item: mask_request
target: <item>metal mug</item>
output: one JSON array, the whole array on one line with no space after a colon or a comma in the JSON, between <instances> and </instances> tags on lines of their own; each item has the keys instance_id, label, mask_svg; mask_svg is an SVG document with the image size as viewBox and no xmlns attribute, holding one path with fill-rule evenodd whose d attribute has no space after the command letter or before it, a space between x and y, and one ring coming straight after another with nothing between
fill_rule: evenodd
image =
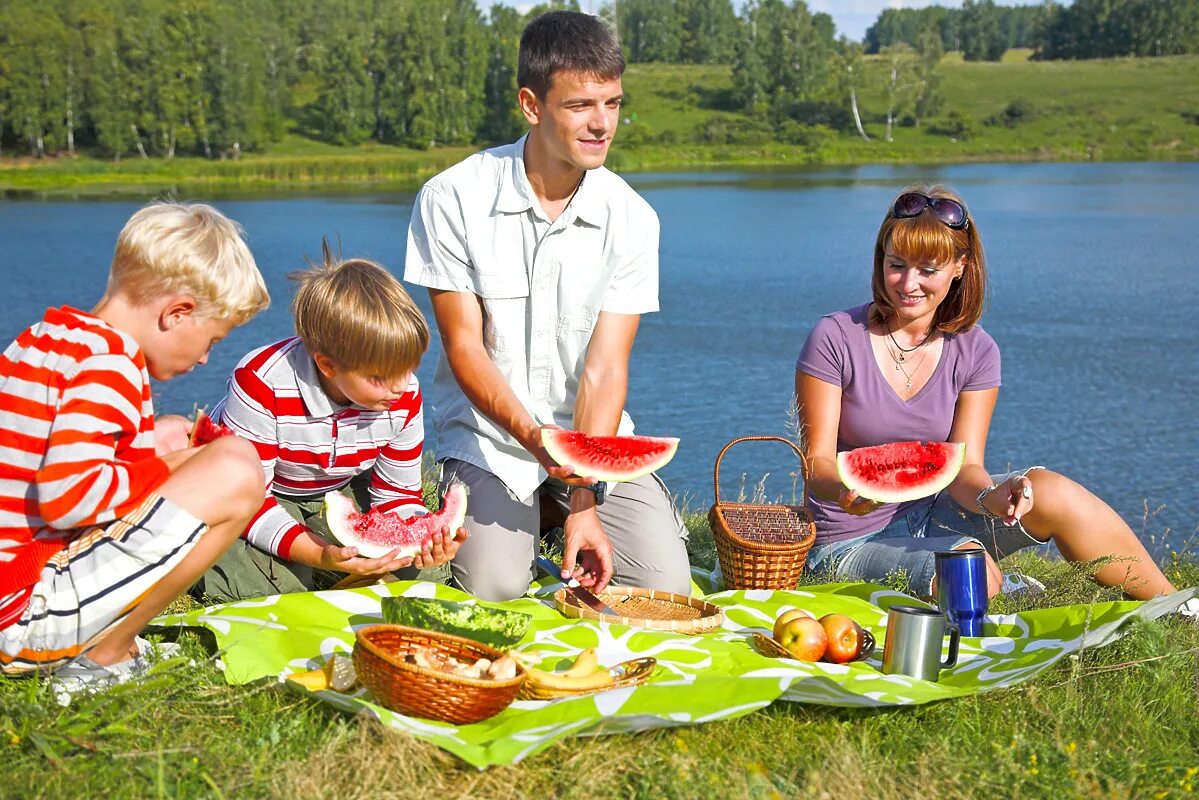
<instances>
[{"instance_id":1,"label":"metal mug","mask_svg":"<svg viewBox=\"0 0 1199 800\"><path fill-rule=\"evenodd\" d=\"M881 670L887 674L902 674L934 682L938 680L940 669L954 667L957 661L961 633L957 625L949 622L943 613L937 610L924 607L897 605L889 608L885 643ZM940 659L942 645L946 631L950 636L948 657L943 663Z\"/></svg>"},{"instance_id":2,"label":"metal mug","mask_svg":"<svg viewBox=\"0 0 1199 800\"><path fill-rule=\"evenodd\" d=\"M946 616L951 623L956 623L962 636L982 636L984 620L988 604L986 558L985 551L981 549L941 551L935 553L936 595L936 605Z\"/></svg>"}]
</instances>

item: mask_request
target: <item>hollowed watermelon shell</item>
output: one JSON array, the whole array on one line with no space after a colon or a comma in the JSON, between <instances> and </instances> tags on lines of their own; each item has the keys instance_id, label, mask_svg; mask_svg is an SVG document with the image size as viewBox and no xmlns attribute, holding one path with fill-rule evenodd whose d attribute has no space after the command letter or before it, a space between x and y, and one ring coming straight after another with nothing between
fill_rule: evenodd
<instances>
[{"instance_id":1,"label":"hollowed watermelon shell","mask_svg":"<svg viewBox=\"0 0 1199 800\"><path fill-rule=\"evenodd\" d=\"M327 492L324 498L325 519L332 534L340 545L357 547L360 558L379 558L400 547L398 558L414 557L439 532L447 528L454 533L464 524L467 494L463 484L452 484L443 499L442 508L437 512L420 517L405 519L396 514L372 510L366 513L357 513L351 500L338 491Z\"/></svg>"},{"instance_id":2,"label":"hollowed watermelon shell","mask_svg":"<svg viewBox=\"0 0 1199 800\"><path fill-rule=\"evenodd\" d=\"M234 431L227 426L214 422L203 409L198 409L189 438L189 447L199 447L224 436L233 435Z\"/></svg>"},{"instance_id":3,"label":"hollowed watermelon shell","mask_svg":"<svg viewBox=\"0 0 1199 800\"><path fill-rule=\"evenodd\" d=\"M625 482L634 480L659 469L670 461L675 453L679 442L678 438L635 436L593 436L577 431L547 428L542 430L542 442L550 456L559 464L573 467L575 474L606 482Z\"/></svg>"},{"instance_id":4,"label":"hollowed watermelon shell","mask_svg":"<svg viewBox=\"0 0 1199 800\"><path fill-rule=\"evenodd\" d=\"M964 443L910 441L860 448L839 453L837 457L837 470L842 483L862 497L885 503L902 503L933 495L947 487L958 474L964 462L966 447Z\"/></svg>"}]
</instances>

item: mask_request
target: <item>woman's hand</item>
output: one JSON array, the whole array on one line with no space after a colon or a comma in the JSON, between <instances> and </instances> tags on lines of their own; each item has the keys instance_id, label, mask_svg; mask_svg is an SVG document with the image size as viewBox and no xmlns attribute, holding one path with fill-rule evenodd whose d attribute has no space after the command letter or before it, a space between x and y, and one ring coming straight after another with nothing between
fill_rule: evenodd
<instances>
[{"instance_id":1,"label":"woman's hand","mask_svg":"<svg viewBox=\"0 0 1199 800\"><path fill-rule=\"evenodd\" d=\"M469 537L468 531L464 528L459 528L455 533L447 528L436 534L413 559L412 566L422 569L438 566L446 563L453 559L462 543Z\"/></svg>"},{"instance_id":2,"label":"woman's hand","mask_svg":"<svg viewBox=\"0 0 1199 800\"><path fill-rule=\"evenodd\" d=\"M856 492L842 485L837 501L839 506L848 513L857 516L862 516L871 513L880 507L882 503L859 496Z\"/></svg>"},{"instance_id":3,"label":"woman's hand","mask_svg":"<svg viewBox=\"0 0 1199 800\"><path fill-rule=\"evenodd\" d=\"M984 497L982 502L986 509L999 518L1008 527L1015 526L1025 514L1032 510L1034 502L1032 481L1025 475L1017 475L1006 481Z\"/></svg>"},{"instance_id":4,"label":"woman's hand","mask_svg":"<svg viewBox=\"0 0 1199 800\"><path fill-rule=\"evenodd\" d=\"M181 415L166 415L155 419L154 425L156 454L160 457L188 448L190 433L194 423Z\"/></svg>"},{"instance_id":5,"label":"woman's hand","mask_svg":"<svg viewBox=\"0 0 1199 800\"><path fill-rule=\"evenodd\" d=\"M399 547L379 558L371 559L360 557L356 547L342 547L332 544L326 544L322 547L318 566L325 570L365 576L382 575L412 565L415 560L411 557L398 558Z\"/></svg>"}]
</instances>

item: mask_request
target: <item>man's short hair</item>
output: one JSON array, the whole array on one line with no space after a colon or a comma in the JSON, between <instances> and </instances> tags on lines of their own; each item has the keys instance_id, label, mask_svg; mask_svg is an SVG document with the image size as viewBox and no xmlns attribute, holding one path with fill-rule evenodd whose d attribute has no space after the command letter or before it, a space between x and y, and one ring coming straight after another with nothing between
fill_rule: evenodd
<instances>
[{"instance_id":1,"label":"man's short hair","mask_svg":"<svg viewBox=\"0 0 1199 800\"><path fill-rule=\"evenodd\" d=\"M517 79L519 88L529 87L538 97L544 98L549 90L554 73L561 71L575 72L605 80L619 78L625 70L625 62L618 43L611 30L595 16L573 11L553 11L539 15L526 26L521 36L519 48Z\"/></svg>"},{"instance_id":2,"label":"man's short hair","mask_svg":"<svg viewBox=\"0 0 1199 800\"><path fill-rule=\"evenodd\" d=\"M415 370L429 345L430 330L422 313L397 279L381 265L365 259L334 260L327 245L323 249L324 263L289 276L299 284L292 306L296 330L311 355L322 354L330 358L342 368L365 375L393 378Z\"/></svg>"},{"instance_id":3,"label":"man's short hair","mask_svg":"<svg viewBox=\"0 0 1199 800\"><path fill-rule=\"evenodd\" d=\"M118 235L105 294L122 293L138 306L152 303L155 298L174 294L191 296L196 302L196 313L203 317L229 319L240 325L269 305L269 296L261 275L243 238L241 227L211 206L174 202L155 202L134 213Z\"/></svg>"}]
</instances>

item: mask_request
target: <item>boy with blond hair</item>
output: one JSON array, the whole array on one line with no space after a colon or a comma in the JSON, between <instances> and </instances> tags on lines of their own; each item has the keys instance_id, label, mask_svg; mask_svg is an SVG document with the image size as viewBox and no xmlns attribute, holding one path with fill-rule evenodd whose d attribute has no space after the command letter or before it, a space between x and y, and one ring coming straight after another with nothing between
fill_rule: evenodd
<instances>
[{"instance_id":1,"label":"boy with blond hair","mask_svg":"<svg viewBox=\"0 0 1199 800\"><path fill-rule=\"evenodd\" d=\"M237 225L209 206L156 202L134 213L119 235L104 296L90 313L65 306L47 310L42 320L21 333L0 357L0 669L10 674L52 670L59 695L127 680L146 668L146 642L137 636L147 623L197 579L239 535L260 503L260 475L254 450L247 442L229 437L200 448L188 448L189 422L180 416L155 419L149 379L168 380L206 362L211 347L269 304L268 293Z\"/></svg>"},{"instance_id":2,"label":"boy with blond hair","mask_svg":"<svg viewBox=\"0 0 1199 800\"><path fill-rule=\"evenodd\" d=\"M364 259L334 260L325 246L323 264L292 276L299 285L292 305L297 335L254 350L242 359L232 375L225 398L214 410L214 416L256 446L266 480L267 496L243 535L245 542L230 549L194 589L197 595L220 601L327 588L345 573L367 579L398 571L401 577L441 579L449 570L432 571L452 559L466 531L443 531L414 558L398 559L395 551L379 558L361 558L355 548L336 545L320 513L325 492L347 490L361 506L409 517L427 512L422 500L421 468L424 433L421 392L413 374L430 341L428 323L401 285L384 267Z\"/></svg>"}]
</instances>

